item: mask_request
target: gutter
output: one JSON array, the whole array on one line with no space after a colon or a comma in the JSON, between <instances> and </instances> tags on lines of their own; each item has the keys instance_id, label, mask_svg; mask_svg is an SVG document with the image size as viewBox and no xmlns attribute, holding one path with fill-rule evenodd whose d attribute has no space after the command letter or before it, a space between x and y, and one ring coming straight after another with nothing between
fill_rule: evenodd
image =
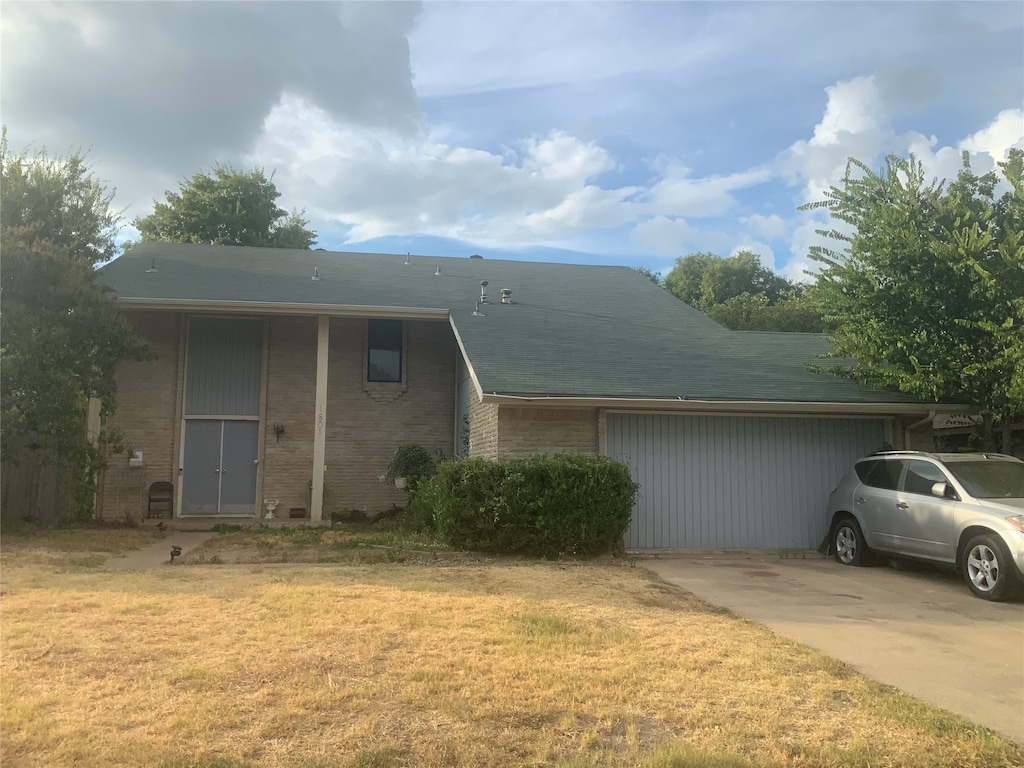
<instances>
[{"instance_id":1,"label":"gutter","mask_svg":"<svg viewBox=\"0 0 1024 768\"><path fill-rule=\"evenodd\" d=\"M124 309L144 309L207 312L214 311L227 311L279 315L325 315L340 317L449 320L448 308L426 308L348 305L250 301L236 301L181 299L157 299L134 297L117 297L117 305Z\"/></svg>"},{"instance_id":2,"label":"gutter","mask_svg":"<svg viewBox=\"0 0 1024 768\"><path fill-rule=\"evenodd\" d=\"M926 416L904 428L904 448L909 447L909 436L911 431L933 421L937 412L934 410L930 410Z\"/></svg>"},{"instance_id":3,"label":"gutter","mask_svg":"<svg viewBox=\"0 0 1024 768\"><path fill-rule=\"evenodd\" d=\"M922 404L906 403L864 403L702 399L562 396L536 396L504 395L494 392L483 394L481 401L498 404L537 407L598 407L616 411L659 412L733 412L739 414L767 413L844 414L854 415L903 414L920 414L923 409ZM960 404L942 404L941 410L951 412L962 412L968 407ZM931 416L927 416L918 423L923 424ZM929 410L930 415L937 410Z\"/></svg>"}]
</instances>

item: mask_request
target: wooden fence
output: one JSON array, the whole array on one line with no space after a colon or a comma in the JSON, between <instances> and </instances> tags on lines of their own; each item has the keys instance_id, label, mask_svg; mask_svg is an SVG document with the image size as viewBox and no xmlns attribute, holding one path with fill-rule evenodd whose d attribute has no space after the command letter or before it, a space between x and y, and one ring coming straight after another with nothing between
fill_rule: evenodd
<instances>
[{"instance_id":1,"label":"wooden fence","mask_svg":"<svg viewBox=\"0 0 1024 768\"><path fill-rule=\"evenodd\" d=\"M27 519L44 524L53 524L63 517L68 509L68 500L63 493L59 467L53 465L42 467L26 463L16 465L0 462L0 517L4 522Z\"/></svg>"}]
</instances>

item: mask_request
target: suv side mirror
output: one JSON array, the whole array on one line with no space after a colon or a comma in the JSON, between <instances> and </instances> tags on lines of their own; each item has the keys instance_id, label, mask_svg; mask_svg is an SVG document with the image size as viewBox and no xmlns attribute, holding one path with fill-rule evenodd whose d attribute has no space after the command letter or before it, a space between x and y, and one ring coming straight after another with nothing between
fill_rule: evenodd
<instances>
[{"instance_id":1,"label":"suv side mirror","mask_svg":"<svg viewBox=\"0 0 1024 768\"><path fill-rule=\"evenodd\" d=\"M932 485L931 490L931 494L939 498L950 499L956 499L957 496L953 487L948 482L937 482Z\"/></svg>"}]
</instances>

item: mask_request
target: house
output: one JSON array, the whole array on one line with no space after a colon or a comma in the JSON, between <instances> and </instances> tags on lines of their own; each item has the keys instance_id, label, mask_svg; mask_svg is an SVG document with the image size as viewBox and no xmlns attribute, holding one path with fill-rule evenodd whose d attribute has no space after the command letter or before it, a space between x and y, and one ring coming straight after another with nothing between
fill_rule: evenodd
<instances>
[{"instance_id":1,"label":"house","mask_svg":"<svg viewBox=\"0 0 1024 768\"><path fill-rule=\"evenodd\" d=\"M141 243L99 272L157 359L125 363L119 371L119 407L111 421L123 434L134 455L117 459L104 476L98 506L105 518L144 514L153 482L174 484L173 517L209 521L300 517L316 523L337 510L354 508L377 512L404 501L404 495L382 479L398 445L416 442L439 454L506 458L563 452L609 455L628 463L642 488L626 543L633 548L812 547L824 537L824 499L853 459L880 448L929 445L934 406L897 392L879 391L807 367L827 346L818 335L736 332L725 329L628 268L452 258L153 243Z\"/></svg>"}]
</instances>

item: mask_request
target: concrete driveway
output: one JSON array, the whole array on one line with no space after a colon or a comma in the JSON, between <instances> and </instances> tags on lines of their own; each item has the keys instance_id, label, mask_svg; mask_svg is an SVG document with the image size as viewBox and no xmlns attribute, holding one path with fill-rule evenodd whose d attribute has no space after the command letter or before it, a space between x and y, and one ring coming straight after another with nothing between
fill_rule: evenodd
<instances>
[{"instance_id":1,"label":"concrete driveway","mask_svg":"<svg viewBox=\"0 0 1024 768\"><path fill-rule=\"evenodd\" d=\"M1002 734L1024 745L1024 602L992 603L973 597L961 579L951 573L916 565L907 571L890 567L850 568L812 554L808 559L779 559L776 555L709 554L641 559L640 564L707 601L770 627L778 634L803 643L843 661L867 675Z\"/></svg>"}]
</instances>

